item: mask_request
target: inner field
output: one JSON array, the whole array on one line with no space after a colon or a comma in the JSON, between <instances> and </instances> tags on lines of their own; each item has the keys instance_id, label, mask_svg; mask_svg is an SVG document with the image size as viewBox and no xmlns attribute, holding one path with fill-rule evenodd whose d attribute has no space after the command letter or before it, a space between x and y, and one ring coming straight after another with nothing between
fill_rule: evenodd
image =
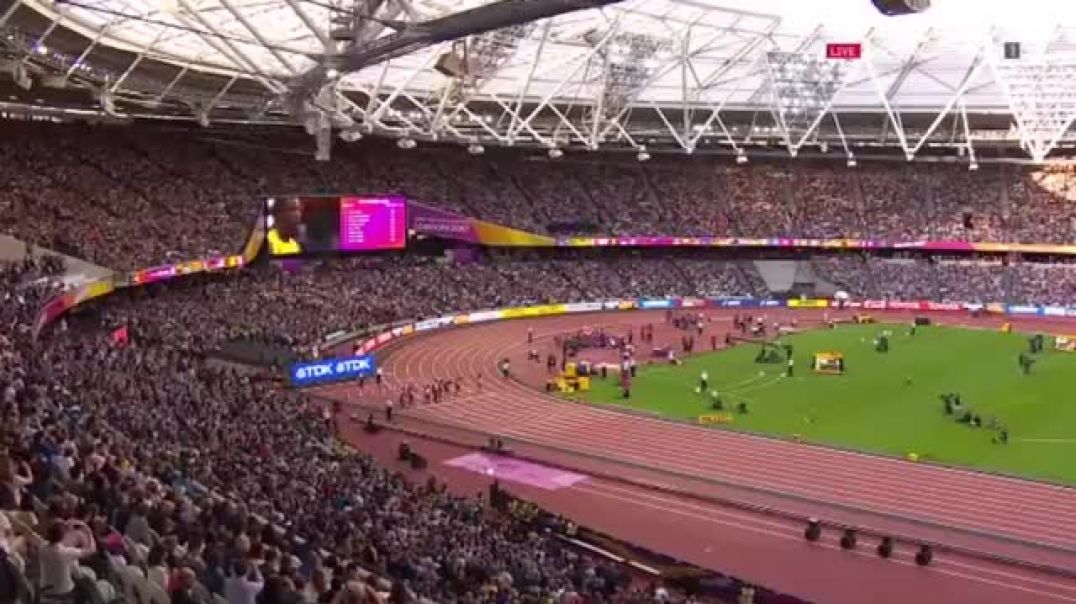
<instances>
[{"instance_id":1,"label":"inner field","mask_svg":"<svg viewBox=\"0 0 1076 604\"><path fill-rule=\"evenodd\" d=\"M640 362L629 400L623 399L618 378L592 379L590 392L573 395L580 400L657 413L672 418L696 422L700 416L714 414L710 392L697 392L701 372L708 372L710 391L716 391L733 420L715 429L743 430L892 455L917 454L921 459L1076 484L1076 464L1070 463L1076 448L1076 353L1047 350L1036 355L1030 375L1023 375L1018 364L1019 353L1028 351L1028 335L997 330L931 326L919 327L912 336L908 324L872 324L810 330L780 338L794 348L795 375L786 378L786 363L755 363L760 344L747 343L687 357L678 366L637 353ZM945 413L941 393L959 393L965 408L983 419L984 427L974 428ZM823 375L810 371L814 352L842 352L847 367L844 375ZM887 353L875 352L874 339L887 330L891 344ZM1008 444L994 443L1000 431L988 428L994 418L1008 431ZM709 345L708 337L699 337L695 350ZM739 403L747 404L747 413L736 412Z\"/></svg>"}]
</instances>

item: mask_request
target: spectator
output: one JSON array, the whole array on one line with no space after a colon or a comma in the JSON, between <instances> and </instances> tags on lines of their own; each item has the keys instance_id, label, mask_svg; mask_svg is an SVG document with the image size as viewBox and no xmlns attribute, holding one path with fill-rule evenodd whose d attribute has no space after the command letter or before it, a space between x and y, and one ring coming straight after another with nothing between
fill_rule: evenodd
<instances>
[{"instance_id":1,"label":"spectator","mask_svg":"<svg viewBox=\"0 0 1076 604\"><path fill-rule=\"evenodd\" d=\"M73 521L66 523L60 520L55 520L48 526L45 545L38 551L42 590L50 600L55 600L73 597L75 589L74 574L80 560L86 559L96 553L96 543L88 527L80 521Z\"/></svg>"}]
</instances>

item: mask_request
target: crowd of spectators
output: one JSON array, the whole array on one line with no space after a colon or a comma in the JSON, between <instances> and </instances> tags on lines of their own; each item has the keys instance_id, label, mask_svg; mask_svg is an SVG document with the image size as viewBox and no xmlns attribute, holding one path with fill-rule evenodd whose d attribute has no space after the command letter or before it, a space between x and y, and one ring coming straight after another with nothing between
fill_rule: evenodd
<instances>
[{"instance_id":1,"label":"crowd of spectators","mask_svg":"<svg viewBox=\"0 0 1076 604\"><path fill-rule=\"evenodd\" d=\"M30 321L50 288L37 262L3 271L5 301L0 318L14 329L0 341L0 382L5 385L0 413L0 473L4 510L28 510L41 501L37 514L10 516L26 532L5 529L0 550L57 597L75 590L142 589L148 599L167 593L173 602L211 602L215 594L229 603L408 601L414 594L440 602L579 601L662 601L653 587L643 586L623 569L562 544L539 526L491 511L482 499L454 497L439 484L415 485L364 456L335 445L324 408L263 378L214 364L202 353L238 333L271 335L306 345L331 328L418 314L548 300L656 294L686 286L678 272L658 268L664 259L637 258L614 270L598 259L497 261L461 269L408 257L353 259L287 272L269 266L236 275L188 279L118 295L66 318L36 343L30 338ZM723 271L717 263L693 276L713 286L740 287L741 269ZM121 576L120 587L85 585L88 577ZM576 284L589 280L588 270L609 277L581 291ZM362 568L392 581L390 590L363 576ZM110 336L118 325L127 327L130 339L118 344Z\"/></svg>"},{"instance_id":2,"label":"crowd of spectators","mask_svg":"<svg viewBox=\"0 0 1076 604\"><path fill-rule=\"evenodd\" d=\"M311 261L299 270L285 271L266 266L220 277L186 280L156 288L135 289L113 300L101 309L102 323L116 327L127 325L133 332L162 341L178 329L195 321L199 329L191 331L188 344L200 351L209 350L228 339L252 339L283 344L306 352L332 332L357 330L407 319L435 317L455 312L507 306L642 297L657 298L676 295L765 296L765 285L749 261L683 260L661 255L642 257L618 254L609 259L585 253L570 253L546 258L515 254L493 257L464 266L446 264L444 260L412 255L334 258L328 261ZM158 306L159 312L145 311Z\"/></svg>"},{"instance_id":3,"label":"crowd of spectators","mask_svg":"<svg viewBox=\"0 0 1076 604\"><path fill-rule=\"evenodd\" d=\"M581 230L598 234L856 238L898 240L938 239L1038 243L1070 243L1076 239L1076 172L1063 166L1030 170L1007 165L970 172L958 166L866 163L857 169L811 161L738 165L704 157L657 157L643 165L628 157L592 155L555 160L513 149L475 157L457 146L400 150L387 141L366 140L356 145L338 145L331 162L313 161L309 137L285 131L233 130L195 130L168 125L104 126L5 121L0 124L6 143L0 147L0 229L48 247L58 247L109 268L138 268L240 248L253 225L261 195L295 193L393 193L475 217L538 232Z\"/></svg>"},{"instance_id":4,"label":"crowd of spectators","mask_svg":"<svg viewBox=\"0 0 1076 604\"><path fill-rule=\"evenodd\" d=\"M997 258L957 259L949 258L888 258L857 254L814 258L813 265L816 275L856 298L966 302L998 302L1071 305L1076 298L1076 264L1060 261L1046 263L1004 260Z\"/></svg>"}]
</instances>

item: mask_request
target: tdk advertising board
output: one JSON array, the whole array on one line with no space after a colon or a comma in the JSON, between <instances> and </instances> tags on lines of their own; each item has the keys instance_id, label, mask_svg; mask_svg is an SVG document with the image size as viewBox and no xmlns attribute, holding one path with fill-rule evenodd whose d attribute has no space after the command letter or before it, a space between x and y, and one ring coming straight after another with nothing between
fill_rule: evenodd
<instances>
[{"instance_id":1,"label":"tdk advertising board","mask_svg":"<svg viewBox=\"0 0 1076 604\"><path fill-rule=\"evenodd\" d=\"M289 373L291 386L304 387L355 379L372 376L376 373L376 364L373 354L298 363L291 364Z\"/></svg>"}]
</instances>

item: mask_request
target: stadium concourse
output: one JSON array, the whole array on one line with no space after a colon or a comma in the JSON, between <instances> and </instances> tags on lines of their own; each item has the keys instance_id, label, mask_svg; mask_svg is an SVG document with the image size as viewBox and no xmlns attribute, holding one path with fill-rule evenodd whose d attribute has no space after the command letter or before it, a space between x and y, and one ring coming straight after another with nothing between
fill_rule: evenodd
<instances>
[{"instance_id":1,"label":"stadium concourse","mask_svg":"<svg viewBox=\"0 0 1076 604\"><path fill-rule=\"evenodd\" d=\"M381 353L388 391L346 384L321 388L321 395L344 402L343 418L365 419L367 411L380 415L383 402L409 386L464 378L465 390L438 403L394 410L393 429L419 440L478 448L499 437L517 457L581 472L591 478L559 488L529 489L528 496L595 526L705 566L725 569L770 587L824 602L896 602L935 597L942 589L955 601L1068 601L1076 597L1076 492L1064 487L715 430L564 401L542 391L548 376L543 363L527 362L527 350L538 349L543 359L553 337L588 327L618 334L656 324L656 343L676 341L682 333L665 323L664 311L634 311L513 320L428 332L389 342ZM814 544L795 543L809 517L862 530L873 547L882 535L896 536L905 545L897 556L902 564L865 564L873 549L859 556L822 556ZM913 545L923 542L942 544L941 575L924 582L912 566ZM797 320L801 326L821 325L821 311L767 309L767 321ZM948 313L934 317L949 325L998 327L1003 319ZM1016 328L1071 331L1072 320L1017 320ZM710 310L708 329L731 331L732 311ZM910 322L911 313L876 313L877 319ZM501 359L511 360L514 379L504 379L498 370ZM836 549L840 530L832 529L827 547ZM355 422L349 432L355 443L363 440ZM850 317L850 311L826 311L831 318ZM753 548L726 546L751 540ZM857 572L854 586L841 578ZM789 563L775 563L775 556L788 557Z\"/></svg>"}]
</instances>

